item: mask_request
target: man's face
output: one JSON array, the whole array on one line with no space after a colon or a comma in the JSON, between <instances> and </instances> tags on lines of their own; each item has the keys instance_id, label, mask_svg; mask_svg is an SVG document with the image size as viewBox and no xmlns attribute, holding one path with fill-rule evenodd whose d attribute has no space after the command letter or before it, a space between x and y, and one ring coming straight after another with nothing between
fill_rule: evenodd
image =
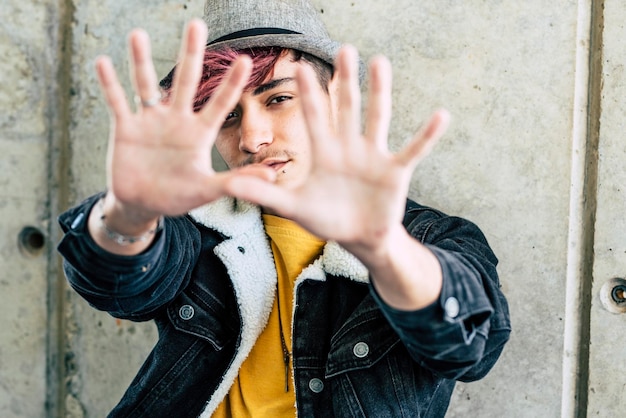
<instances>
[{"instance_id":1,"label":"man's face","mask_svg":"<svg viewBox=\"0 0 626 418\"><path fill-rule=\"evenodd\" d=\"M286 187L296 187L304 181L311 167L311 150L308 131L301 107L301 97L298 91L296 79L296 71L301 66L309 64L302 60L293 63L292 55L288 54L278 60L274 68L273 75L261 84L243 93L236 107L229 114L216 140L216 148L230 168L256 163L268 165L277 172L277 183ZM327 114L328 124L332 121L332 106L328 94L323 93L324 103L320 103L321 110ZM317 88L323 92L321 85L316 83Z\"/></svg>"}]
</instances>

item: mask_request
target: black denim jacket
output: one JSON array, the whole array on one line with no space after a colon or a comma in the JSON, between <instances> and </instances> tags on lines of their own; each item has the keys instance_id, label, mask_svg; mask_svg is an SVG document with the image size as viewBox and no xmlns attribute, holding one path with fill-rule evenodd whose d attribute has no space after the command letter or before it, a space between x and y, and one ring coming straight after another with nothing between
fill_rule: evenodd
<instances>
[{"instance_id":1,"label":"black denim jacket","mask_svg":"<svg viewBox=\"0 0 626 418\"><path fill-rule=\"evenodd\" d=\"M481 379L494 365L511 333L507 301L501 291L496 268L497 260L481 231L472 223L408 201L404 224L409 232L433 251L443 267L443 288L438 302L415 312L398 311L383 303L370 284L367 270L352 256L336 244L328 243L321 258L304 270L296 282L293 321L293 365L298 417L443 417L447 409L455 382ZM94 196L61 215L58 221L66 234L57 249L65 257L65 272L71 286L96 308L110 312L113 316L139 321L155 319L159 332L158 342L110 417L209 417L227 393L236 373L264 326L273 302L276 276L272 255L257 207L226 198L179 218L168 218L149 250L134 257L117 256L103 251L91 240L86 227L87 214L99 196Z\"/></svg>"}]
</instances>

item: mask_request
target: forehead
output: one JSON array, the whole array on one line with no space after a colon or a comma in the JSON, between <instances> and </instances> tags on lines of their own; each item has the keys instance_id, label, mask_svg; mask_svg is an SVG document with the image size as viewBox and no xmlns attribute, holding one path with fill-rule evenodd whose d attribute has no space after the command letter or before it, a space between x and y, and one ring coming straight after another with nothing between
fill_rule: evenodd
<instances>
[{"instance_id":1,"label":"forehead","mask_svg":"<svg viewBox=\"0 0 626 418\"><path fill-rule=\"evenodd\" d=\"M268 91L273 91L276 87L281 86L290 89L295 88L297 71L304 66L309 66L312 71L316 74L317 81L316 85L327 94L329 92L326 86L333 74L329 74L328 80L322 73L325 71L319 69L317 65L292 50L284 50L278 57L274 56L272 63L269 63L261 72L262 66L255 67L253 74L259 70L257 76L252 76L244 91L256 96Z\"/></svg>"},{"instance_id":2,"label":"forehead","mask_svg":"<svg viewBox=\"0 0 626 418\"><path fill-rule=\"evenodd\" d=\"M292 54L285 54L277 59L272 68L264 79L259 82L254 82L248 85L244 92L249 93L253 96L258 96L277 87L286 85L291 89L296 82L296 72L302 61L294 61Z\"/></svg>"},{"instance_id":3,"label":"forehead","mask_svg":"<svg viewBox=\"0 0 626 418\"><path fill-rule=\"evenodd\" d=\"M298 67L302 65L303 60L295 61L295 56L293 51L288 51L279 57L274 66L272 71L271 71L263 82L269 81L273 79L290 77L294 77Z\"/></svg>"}]
</instances>

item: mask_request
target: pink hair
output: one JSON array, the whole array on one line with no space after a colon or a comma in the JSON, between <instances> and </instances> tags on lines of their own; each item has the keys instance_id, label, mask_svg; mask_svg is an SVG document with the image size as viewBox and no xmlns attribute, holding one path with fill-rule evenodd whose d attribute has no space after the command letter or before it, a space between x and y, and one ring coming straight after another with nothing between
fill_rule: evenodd
<instances>
[{"instance_id":1,"label":"pink hair","mask_svg":"<svg viewBox=\"0 0 626 418\"><path fill-rule=\"evenodd\" d=\"M227 71L238 56L246 54L251 57L253 62L253 69L250 77L245 89L249 89L255 86L262 84L272 73L276 63L288 50L278 47L258 47L253 49L237 50L230 48L215 50L209 50L205 51L202 75L199 83L197 93L193 105L194 111L199 111L210 98L223 79ZM173 85L169 85L165 87L166 96L169 96L173 89Z\"/></svg>"}]
</instances>

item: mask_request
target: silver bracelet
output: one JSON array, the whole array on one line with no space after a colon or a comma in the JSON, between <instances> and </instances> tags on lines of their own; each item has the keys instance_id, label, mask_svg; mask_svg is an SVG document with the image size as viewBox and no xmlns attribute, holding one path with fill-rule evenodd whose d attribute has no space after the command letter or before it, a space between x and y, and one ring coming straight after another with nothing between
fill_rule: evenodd
<instances>
[{"instance_id":1,"label":"silver bracelet","mask_svg":"<svg viewBox=\"0 0 626 418\"><path fill-rule=\"evenodd\" d=\"M98 203L101 212L100 221L101 227L108 239L120 246L125 246L133 244L133 243L146 241L163 228L164 217L162 215L158 218L156 227L138 236L125 235L111 229L107 226L105 220L106 216L104 213L104 197L102 197Z\"/></svg>"}]
</instances>

